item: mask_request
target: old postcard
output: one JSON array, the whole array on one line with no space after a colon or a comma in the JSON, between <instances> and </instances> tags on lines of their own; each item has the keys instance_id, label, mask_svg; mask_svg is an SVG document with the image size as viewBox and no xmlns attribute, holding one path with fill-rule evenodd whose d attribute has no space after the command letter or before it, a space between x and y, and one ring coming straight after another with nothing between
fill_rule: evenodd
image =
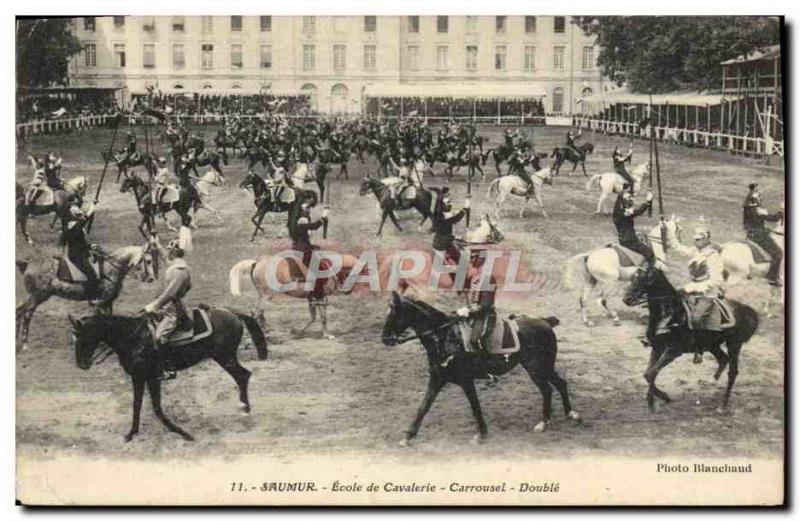
<instances>
[{"instance_id":1,"label":"old postcard","mask_svg":"<svg viewBox=\"0 0 800 521\"><path fill-rule=\"evenodd\" d=\"M23 505L781 505L785 502L784 199L784 20L777 16L383 15L131 15L16 18L16 496Z\"/></svg>"}]
</instances>

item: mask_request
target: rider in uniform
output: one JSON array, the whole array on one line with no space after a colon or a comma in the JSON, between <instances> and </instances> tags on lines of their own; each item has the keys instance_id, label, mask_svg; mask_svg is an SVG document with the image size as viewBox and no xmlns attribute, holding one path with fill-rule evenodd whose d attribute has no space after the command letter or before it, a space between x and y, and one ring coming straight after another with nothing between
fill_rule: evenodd
<instances>
[{"instance_id":1,"label":"rider in uniform","mask_svg":"<svg viewBox=\"0 0 800 521\"><path fill-rule=\"evenodd\" d=\"M449 189L446 187L441 189L440 195L440 199L437 203L432 220L433 222L432 228L434 235L432 247L436 251L441 252L444 256L444 264L457 265L460 259L461 251L454 243L453 226L462 220L466 214L466 209L462 209L453 215Z\"/></svg>"},{"instance_id":2,"label":"rider in uniform","mask_svg":"<svg viewBox=\"0 0 800 521\"><path fill-rule=\"evenodd\" d=\"M135 163L139 158L139 154L137 150L137 140L135 135L129 130L126 135L127 135L127 143L121 163L125 163L130 164Z\"/></svg>"},{"instance_id":3,"label":"rider in uniform","mask_svg":"<svg viewBox=\"0 0 800 521\"><path fill-rule=\"evenodd\" d=\"M466 296L466 306L460 308L456 311L456 315L471 322L470 344L472 349L484 358L488 353L486 346L496 324L497 316L495 305L496 279L490 273L487 278L482 274L485 257L481 254L486 249L479 247L471 247L470 254L470 265L468 273ZM485 377L496 381L496 377L486 373Z\"/></svg>"},{"instance_id":4,"label":"rider in uniform","mask_svg":"<svg viewBox=\"0 0 800 521\"><path fill-rule=\"evenodd\" d=\"M169 177L169 171L167 167L167 161L165 157L162 156L157 159L157 169L153 178L154 185L152 192L152 202L156 205L160 203L164 192L167 186Z\"/></svg>"},{"instance_id":5,"label":"rider in uniform","mask_svg":"<svg viewBox=\"0 0 800 521\"><path fill-rule=\"evenodd\" d=\"M783 254L780 248L771 237L769 230L765 227L765 222L777 222L783 220L783 210L771 214L767 209L761 207L761 197L756 183L749 185L750 190L745 200L743 208L743 224L747 238L762 247L771 257L770 268L767 274L768 283L774 286L780 286L779 273Z\"/></svg>"},{"instance_id":6,"label":"rider in uniform","mask_svg":"<svg viewBox=\"0 0 800 521\"><path fill-rule=\"evenodd\" d=\"M64 231L64 239L66 243L67 257L87 278L86 289L86 295L88 299L94 299L98 297L100 292L100 281L96 272L90 262L91 254L101 252L98 246L89 243L86 236L85 227L88 221L86 214L76 205L71 205L70 212Z\"/></svg>"},{"instance_id":7,"label":"rider in uniform","mask_svg":"<svg viewBox=\"0 0 800 521\"><path fill-rule=\"evenodd\" d=\"M570 129L567 134L566 139L566 148L573 150L577 157L583 157L583 151L579 150L574 141L581 137L582 131L579 129L576 135L572 129Z\"/></svg>"},{"instance_id":8,"label":"rider in uniform","mask_svg":"<svg viewBox=\"0 0 800 521\"><path fill-rule=\"evenodd\" d=\"M652 204L653 193L648 191L646 198L646 202L642 204L636 209L632 195L628 188L627 184L618 198L613 211L612 219L617 231L620 245L630 249L644 256L646 263L652 266L655 262L655 257L651 248L641 242L636 235L634 224L634 218L644 213Z\"/></svg>"},{"instance_id":9,"label":"rider in uniform","mask_svg":"<svg viewBox=\"0 0 800 521\"><path fill-rule=\"evenodd\" d=\"M533 182L529 173L525 170L525 166L530 163L530 158L528 154L520 149L516 149L511 155L508 160L510 174L515 175L525 181L527 187L526 189L528 193L532 193L534 188Z\"/></svg>"},{"instance_id":10,"label":"rider in uniform","mask_svg":"<svg viewBox=\"0 0 800 521\"><path fill-rule=\"evenodd\" d=\"M327 221L327 216L324 215L319 219L311 221L310 207L307 201L304 201L300 207L297 218L293 221L290 211L289 224L289 234L292 241L292 248L303 253L302 263L307 269L310 265L310 261L314 251L319 249L318 245L313 244L310 240L309 232L321 228ZM312 300L323 300L325 280L317 279L312 293L309 298ZM302 274L295 273L298 279L303 279ZM295 263L289 263L290 267Z\"/></svg>"},{"instance_id":11,"label":"rider in uniform","mask_svg":"<svg viewBox=\"0 0 800 521\"><path fill-rule=\"evenodd\" d=\"M184 251L177 240L173 240L168 244L166 249L160 248L160 253L168 259L169 265L165 274L166 287L157 298L145 306L144 311L148 314L158 317L159 321L155 331L154 347L159 375L164 375L164 347L170 334L178 328L187 329L193 323L182 300L191 289L191 278L189 267L184 258ZM172 371L166 378L170 379L176 377Z\"/></svg>"},{"instance_id":12,"label":"rider in uniform","mask_svg":"<svg viewBox=\"0 0 800 521\"><path fill-rule=\"evenodd\" d=\"M631 188L631 192L633 193L633 189L635 185L634 180L626 170L625 165L626 162L630 162L632 158L632 148L630 148L627 154L624 156L616 145L612 155L614 171L625 179L625 183L629 184Z\"/></svg>"}]
</instances>

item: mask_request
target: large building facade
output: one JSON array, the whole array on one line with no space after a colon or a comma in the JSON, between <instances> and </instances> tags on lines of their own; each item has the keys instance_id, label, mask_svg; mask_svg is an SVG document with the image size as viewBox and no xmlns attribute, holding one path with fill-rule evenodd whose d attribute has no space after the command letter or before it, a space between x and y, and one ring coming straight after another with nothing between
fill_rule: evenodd
<instances>
[{"instance_id":1,"label":"large building facade","mask_svg":"<svg viewBox=\"0 0 800 521\"><path fill-rule=\"evenodd\" d=\"M152 86L165 93L236 94L308 94L315 109L327 113L355 113L362 110L365 93L398 88L424 96L431 92L446 92L449 85L486 91L486 97L503 96L505 91L539 93L549 113L578 113L581 99L601 90L604 81L596 64L598 50L593 37L584 34L568 17L554 16L113 16L75 18L72 25L84 51L73 58L70 67L70 86L116 87L123 103Z\"/></svg>"}]
</instances>

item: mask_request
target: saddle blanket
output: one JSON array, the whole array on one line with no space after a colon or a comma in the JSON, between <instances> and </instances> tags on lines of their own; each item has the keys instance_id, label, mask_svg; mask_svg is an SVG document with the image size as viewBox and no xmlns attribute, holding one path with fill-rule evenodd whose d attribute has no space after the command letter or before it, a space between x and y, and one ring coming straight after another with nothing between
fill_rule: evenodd
<instances>
[{"instance_id":1,"label":"saddle blanket","mask_svg":"<svg viewBox=\"0 0 800 521\"><path fill-rule=\"evenodd\" d=\"M88 282L87 276L71 261L66 257L56 256L57 263L56 276L60 281L71 283ZM90 260L90 264L99 278L103 278L99 264L96 260Z\"/></svg>"},{"instance_id":2,"label":"saddle blanket","mask_svg":"<svg viewBox=\"0 0 800 521\"><path fill-rule=\"evenodd\" d=\"M208 312L204 309L194 307L193 312L192 327L184 329L177 329L170 334L167 340L165 347L176 347L183 346L205 339L213 334L213 327ZM155 336L155 330L158 323L149 319L148 326L154 338Z\"/></svg>"},{"instance_id":3,"label":"saddle blanket","mask_svg":"<svg viewBox=\"0 0 800 521\"><path fill-rule=\"evenodd\" d=\"M160 200L161 203L168 204L174 203L178 201L180 197L180 193L178 185L170 184L165 187L161 195Z\"/></svg>"},{"instance_id":4,"label":"saddle blanket","mask_svg":"<svg viewBox=\"0 0 800 521\"><path fill-rule=\"evenodd\" d=\"M518 352L520 348L519 335L519 327L515 319L509 318L498 319L500 323L496 324L488 341L488 345L484 346L489 354L507 355ZM471 341L471 335L472 329L470 321L461 321L459 324L459 329L464 346L467 352L474 352Z\"/></svg>"},{"instance_id":5,"label":"saddle blanket","mask_svg":"<svg viewBox=\"0 0 800 521\"><path fill-rule=\"evenodd\" d=\"M688 329L697 330L720 331L733 327L736 323L734 314L728 303L723 299L700 296L689 296L682 301L688 318Z\"/></svg>"},{"instance_id":6,"label":"saddle blanket","mask_svg":"<svg viewBox=\"0 0 800 521\"><path fill-rule=\"evenodd\" d=\"M27 200L32 201L36 194L40 194L35 203L35 206L49 206L54 204L54 194L53 190L43 184L42 186L36 187L29 189Z\"/></svg>"}]
</instances>

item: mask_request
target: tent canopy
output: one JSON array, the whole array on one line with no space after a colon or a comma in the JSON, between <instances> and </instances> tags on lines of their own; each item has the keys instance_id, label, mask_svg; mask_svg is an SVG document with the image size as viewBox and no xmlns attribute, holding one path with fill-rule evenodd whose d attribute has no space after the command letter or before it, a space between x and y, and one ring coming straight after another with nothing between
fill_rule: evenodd
<instances>
[{"instance_id":1,"label":"tent canopy","mask_svg":"<svg viewBox=\"0 0 800 521\"><path fill-rule=\"evenodd\" d=\"M600 112L605 107L616 104L650 104L650 95L643 93L632 93L625 87L613 91L596 94L583 99L583 112ZM722 103L724 97L720 94L709 94L699 91L678 91L669 93L652 95L652 104L657 105L682 105L695 106L718 105ZM730 95L725 100L730 101Z\"/></svg>"},{"instance_id":2,"label":"tent canopy","mask_svg":"<svg viewBox=\"0 0 800 521\"><path fill-rule=\"evenodd\" d=\"M364 96L370 98L445 98L487 100L505 99L510 100L522 100L539 99L545 97L545 92L543 88L528 83L518 82L491 82L485 83L467 84L463 83L453 84L421 83L407 84L407 83L387 85L367 85L364 90Z\"/></svg>"},{"instance_id":3,"label":"tent canopy","mask_svg":"<svg viewBox=\"0 0 800 521\"><path fill-rule=\"evenodd\" d=\"M781 52L780 45L774 45L766 48L754 51L746 55L741 55L735 58L721 62L721 65L726 65L772 59L781 57Z\"/></svg>"}]
</instances>

